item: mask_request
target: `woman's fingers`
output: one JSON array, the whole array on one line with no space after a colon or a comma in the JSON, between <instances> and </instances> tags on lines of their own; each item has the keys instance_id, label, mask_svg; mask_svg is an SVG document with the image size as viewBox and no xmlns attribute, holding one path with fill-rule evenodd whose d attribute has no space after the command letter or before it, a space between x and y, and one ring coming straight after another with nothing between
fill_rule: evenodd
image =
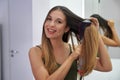
<instances>
[{"instance_id":1,"label":"woman's fingers","mask_svg":"<svg viewBox=\"0 0 120 80\"><path fill-rule=\"evenodd\" d=\"M108 24L111 28L114 27L114 21L112 20L108 20Z\"/></svg>"},{"instance_id":2,"label":"woman's fingers","mask_svg":"<svg viewBox=\"0 0 120 80\"><path fill-rule=\"evenodd\" d=\"M83 45L79 44L80 45L76 46L75 51L77 55L80 55L81 53L81 49L82 47L81 46Z\"/></svg>"},{"instance_id":3,"label":"woman's fingers","mask_svg":"<svg viewBox=\"0 0 120 80\"><path fill-rule=\"evenodd\" d=\"M95 25L98 30L99 28L99 23L97 19L98 18L95 18L91 17L90 20L92 21L92 25Z\"/></svg>"},{"instance_id":4,"label":"woman's fingers","mask_svg":"<svg viewBox=\"0 0 120 80\"><path fill-rule=\"evenodd\" d=\"M81 44L80 44L76 46L75 49L71 55L74 59L78 59L78 58L81 54Z\"/></svg>"}]
</instances>

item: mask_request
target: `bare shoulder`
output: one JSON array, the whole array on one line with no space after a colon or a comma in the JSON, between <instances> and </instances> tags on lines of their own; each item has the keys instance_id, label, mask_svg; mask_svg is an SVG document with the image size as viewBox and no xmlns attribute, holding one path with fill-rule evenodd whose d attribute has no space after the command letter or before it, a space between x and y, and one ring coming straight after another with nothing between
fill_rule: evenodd
<instances>
[{"instance_id":1,"label":"bare shoulder","mask_svg":"<svg viewBox=\"0 0 120 80\"><path fill-rule=\"evenodd\" d=\"M42 52L40 48L36 47L33 47L29 49L29 57L42 57Z\"/></svg>"}]
</instances>

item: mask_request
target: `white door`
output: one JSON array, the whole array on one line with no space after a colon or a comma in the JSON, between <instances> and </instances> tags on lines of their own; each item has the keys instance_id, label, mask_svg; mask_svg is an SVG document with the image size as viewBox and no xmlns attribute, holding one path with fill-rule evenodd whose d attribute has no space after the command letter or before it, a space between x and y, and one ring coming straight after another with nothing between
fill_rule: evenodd
<instances>
[{"instance_id":1,"label":"white door","mask_svg":"<svg viewBox=\"0 0 120 80\"><path fill-rule=\"evenodd\" d=\"M10 48L10 80L33 80L32 74L29 62L28 53L29 49L32 45L32 0L9 0L9 26L10 31L9 35L10 41L9 40L10 46L9 46Z\"/></svg>"}]
</instances>

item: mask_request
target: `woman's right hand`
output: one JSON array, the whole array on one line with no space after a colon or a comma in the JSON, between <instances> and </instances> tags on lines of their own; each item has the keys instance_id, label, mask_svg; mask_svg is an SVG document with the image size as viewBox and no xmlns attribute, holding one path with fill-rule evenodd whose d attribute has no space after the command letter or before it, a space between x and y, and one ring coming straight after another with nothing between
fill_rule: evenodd
<instances>
[{"instance_id":1,"label":"woman's right hand","mask_svg":"<svg viewBox=\"0 0 120 80\"><path fill-rule=\"evenodd\" d=\"M108 20L108 24L110 28L113 28L114 26L114 21L112 20Z\"/></svg>"}]
</instances>

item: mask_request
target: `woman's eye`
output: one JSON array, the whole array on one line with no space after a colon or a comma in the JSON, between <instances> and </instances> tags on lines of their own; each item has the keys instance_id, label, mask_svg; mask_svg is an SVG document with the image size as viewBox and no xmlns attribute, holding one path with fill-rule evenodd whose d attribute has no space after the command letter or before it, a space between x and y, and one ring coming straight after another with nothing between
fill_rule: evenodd
<instances>
[{"instance_id":1,"label":"woman's eye","mask_svg":"<svg viewBox=\"0 0 120 80\"><path fill-rule=\"evenodd\" d=\"M61 21L57 21L57 23L63 23Z\"/></svg>"},{"instance_id":2,"label":"woman's eye","mask_svg":"<svg viewBox=\"0 0 120 80\"><path fill-rule=\"evenodd\" d=\"M53 20L51 18L47 18L47 20Z\"/></svg>"}]
</instances>

